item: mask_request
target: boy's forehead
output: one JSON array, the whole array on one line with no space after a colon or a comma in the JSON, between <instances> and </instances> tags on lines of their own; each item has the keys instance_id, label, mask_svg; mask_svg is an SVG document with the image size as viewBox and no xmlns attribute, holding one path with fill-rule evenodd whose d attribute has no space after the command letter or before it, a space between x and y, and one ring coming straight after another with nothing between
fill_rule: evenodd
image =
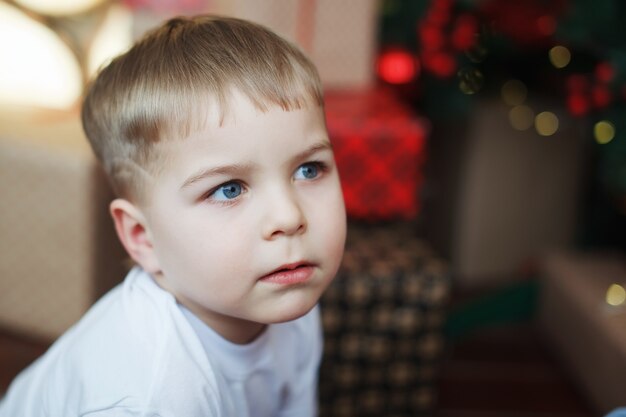
<instances>
[{"instance_id":1,"label":"boy's forehead","mask_svg":"<svg viewBox=\"0 0 626 417\"><path fill-rule=\"evenodd\" d=\"M323 107L310 101L303 101L302 107L298 109L284 109L279 104L273 103L268 100L256 103L247 95L239 90L232 88L227 95L220 99L208 94L199 101L188 114L186 126L179 134L171 132L180 139L185 139L206 130L212 131L228 129L249 122L251 118L264 115L269 112L291 112L299 110L309 111L320 114L323 123Z\"/></svg>"}]
</instances>

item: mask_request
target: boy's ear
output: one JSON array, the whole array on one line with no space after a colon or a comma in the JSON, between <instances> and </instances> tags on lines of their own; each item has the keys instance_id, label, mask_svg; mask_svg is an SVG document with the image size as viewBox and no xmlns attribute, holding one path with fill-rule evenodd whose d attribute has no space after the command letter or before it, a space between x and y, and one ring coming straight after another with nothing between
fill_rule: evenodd
<instances>
[{"instance_id":1,"label":"boy's ear","mask_svg":"<svg viewBox=\"0 0 626 417\"><path fill-rule=\"evenodd\" d=\"M122 244L132 259L146 271L150 273L155 273L160 272L160 268L158 260L153 247L151 235L144 216L137 206L124 199L114 199L110 205L110 212L113 219L117 234Z\"/></svg>"}]
</instances>

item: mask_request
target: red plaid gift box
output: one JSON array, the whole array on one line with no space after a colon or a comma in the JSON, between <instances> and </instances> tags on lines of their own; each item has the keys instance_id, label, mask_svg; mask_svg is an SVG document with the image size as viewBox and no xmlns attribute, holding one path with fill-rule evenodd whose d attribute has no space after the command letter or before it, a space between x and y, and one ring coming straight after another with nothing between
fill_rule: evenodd
<instances>
[{"instance_id":1,"label":"red plaid gift box","mask_svg":"<svg viewBox=\"0 0 626 417\"><path fill-rule=\"evenodd\" d=\"M355 219L375 221L380 220L410 220L415 218L419 210L419 199L418 194L422 180L422 173L421 169L424 158L426 131L424 121L416 117L391 94L383 89L363 92L327 92L325 102L328 131L334 148L335 156L341 178L348 216Z\"/></svg>"}]
</instances>

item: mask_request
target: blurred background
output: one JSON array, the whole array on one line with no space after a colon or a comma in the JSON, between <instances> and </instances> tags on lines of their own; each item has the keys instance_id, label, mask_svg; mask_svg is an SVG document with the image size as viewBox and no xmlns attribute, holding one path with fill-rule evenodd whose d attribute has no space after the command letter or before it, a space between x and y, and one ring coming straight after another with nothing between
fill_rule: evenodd
<instances>
[{"instance_id":1,"label":"blurred background","mask_svg":"<svg viewBox=\"0 0 626 417\"><path fill-rule=\"evenodd\" d=\"M325 87L327 124L342 179L350 225L348 247L340 275L324 300L327 359L322 369L321 415L554 416L598 416L626 403L626 207L626 6L618 0L414 0L1 0L0 5L0 339L0 393L23 367L36 358L105 291L120 281L128 267L106 211L112 194L88 147L79 123L80 100L85 86L103 64L129 47L133 40L168 17L209 12L240 17L263 23L299 45L317 65Z\"/></svg>"}]
</instances>

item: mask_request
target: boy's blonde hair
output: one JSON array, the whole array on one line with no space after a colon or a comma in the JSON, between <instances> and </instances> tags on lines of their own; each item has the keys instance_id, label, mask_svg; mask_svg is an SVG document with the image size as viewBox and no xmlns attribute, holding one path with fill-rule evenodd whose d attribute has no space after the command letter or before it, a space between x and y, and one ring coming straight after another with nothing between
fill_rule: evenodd
<instances>
[{"instance_id":1,"label":"boy's blonde hair","mask_svg":"<svg viewBox=\"0 0 626 417\"><path fill-rule=\"evenodd\" d=\"M164 162L165 156L159 154L155 144L167 140L184 138L205 124L210 105L216 106L221 122L228 111L228 100L233 90L241 91L260 111L265 111L271 106L278 106L285 110L293 110L309 105L321 106L323 102L321 83L315 67L300 50L266 28L256 24L238 19L204 15L204 16L174 18L148 33L127 52L115 59L101 71L88 90L82 110L83 127L96 155L102 163L118 196L141 203L144 189L142 175L156 175Z\"/></svg>"}]
</instances>

